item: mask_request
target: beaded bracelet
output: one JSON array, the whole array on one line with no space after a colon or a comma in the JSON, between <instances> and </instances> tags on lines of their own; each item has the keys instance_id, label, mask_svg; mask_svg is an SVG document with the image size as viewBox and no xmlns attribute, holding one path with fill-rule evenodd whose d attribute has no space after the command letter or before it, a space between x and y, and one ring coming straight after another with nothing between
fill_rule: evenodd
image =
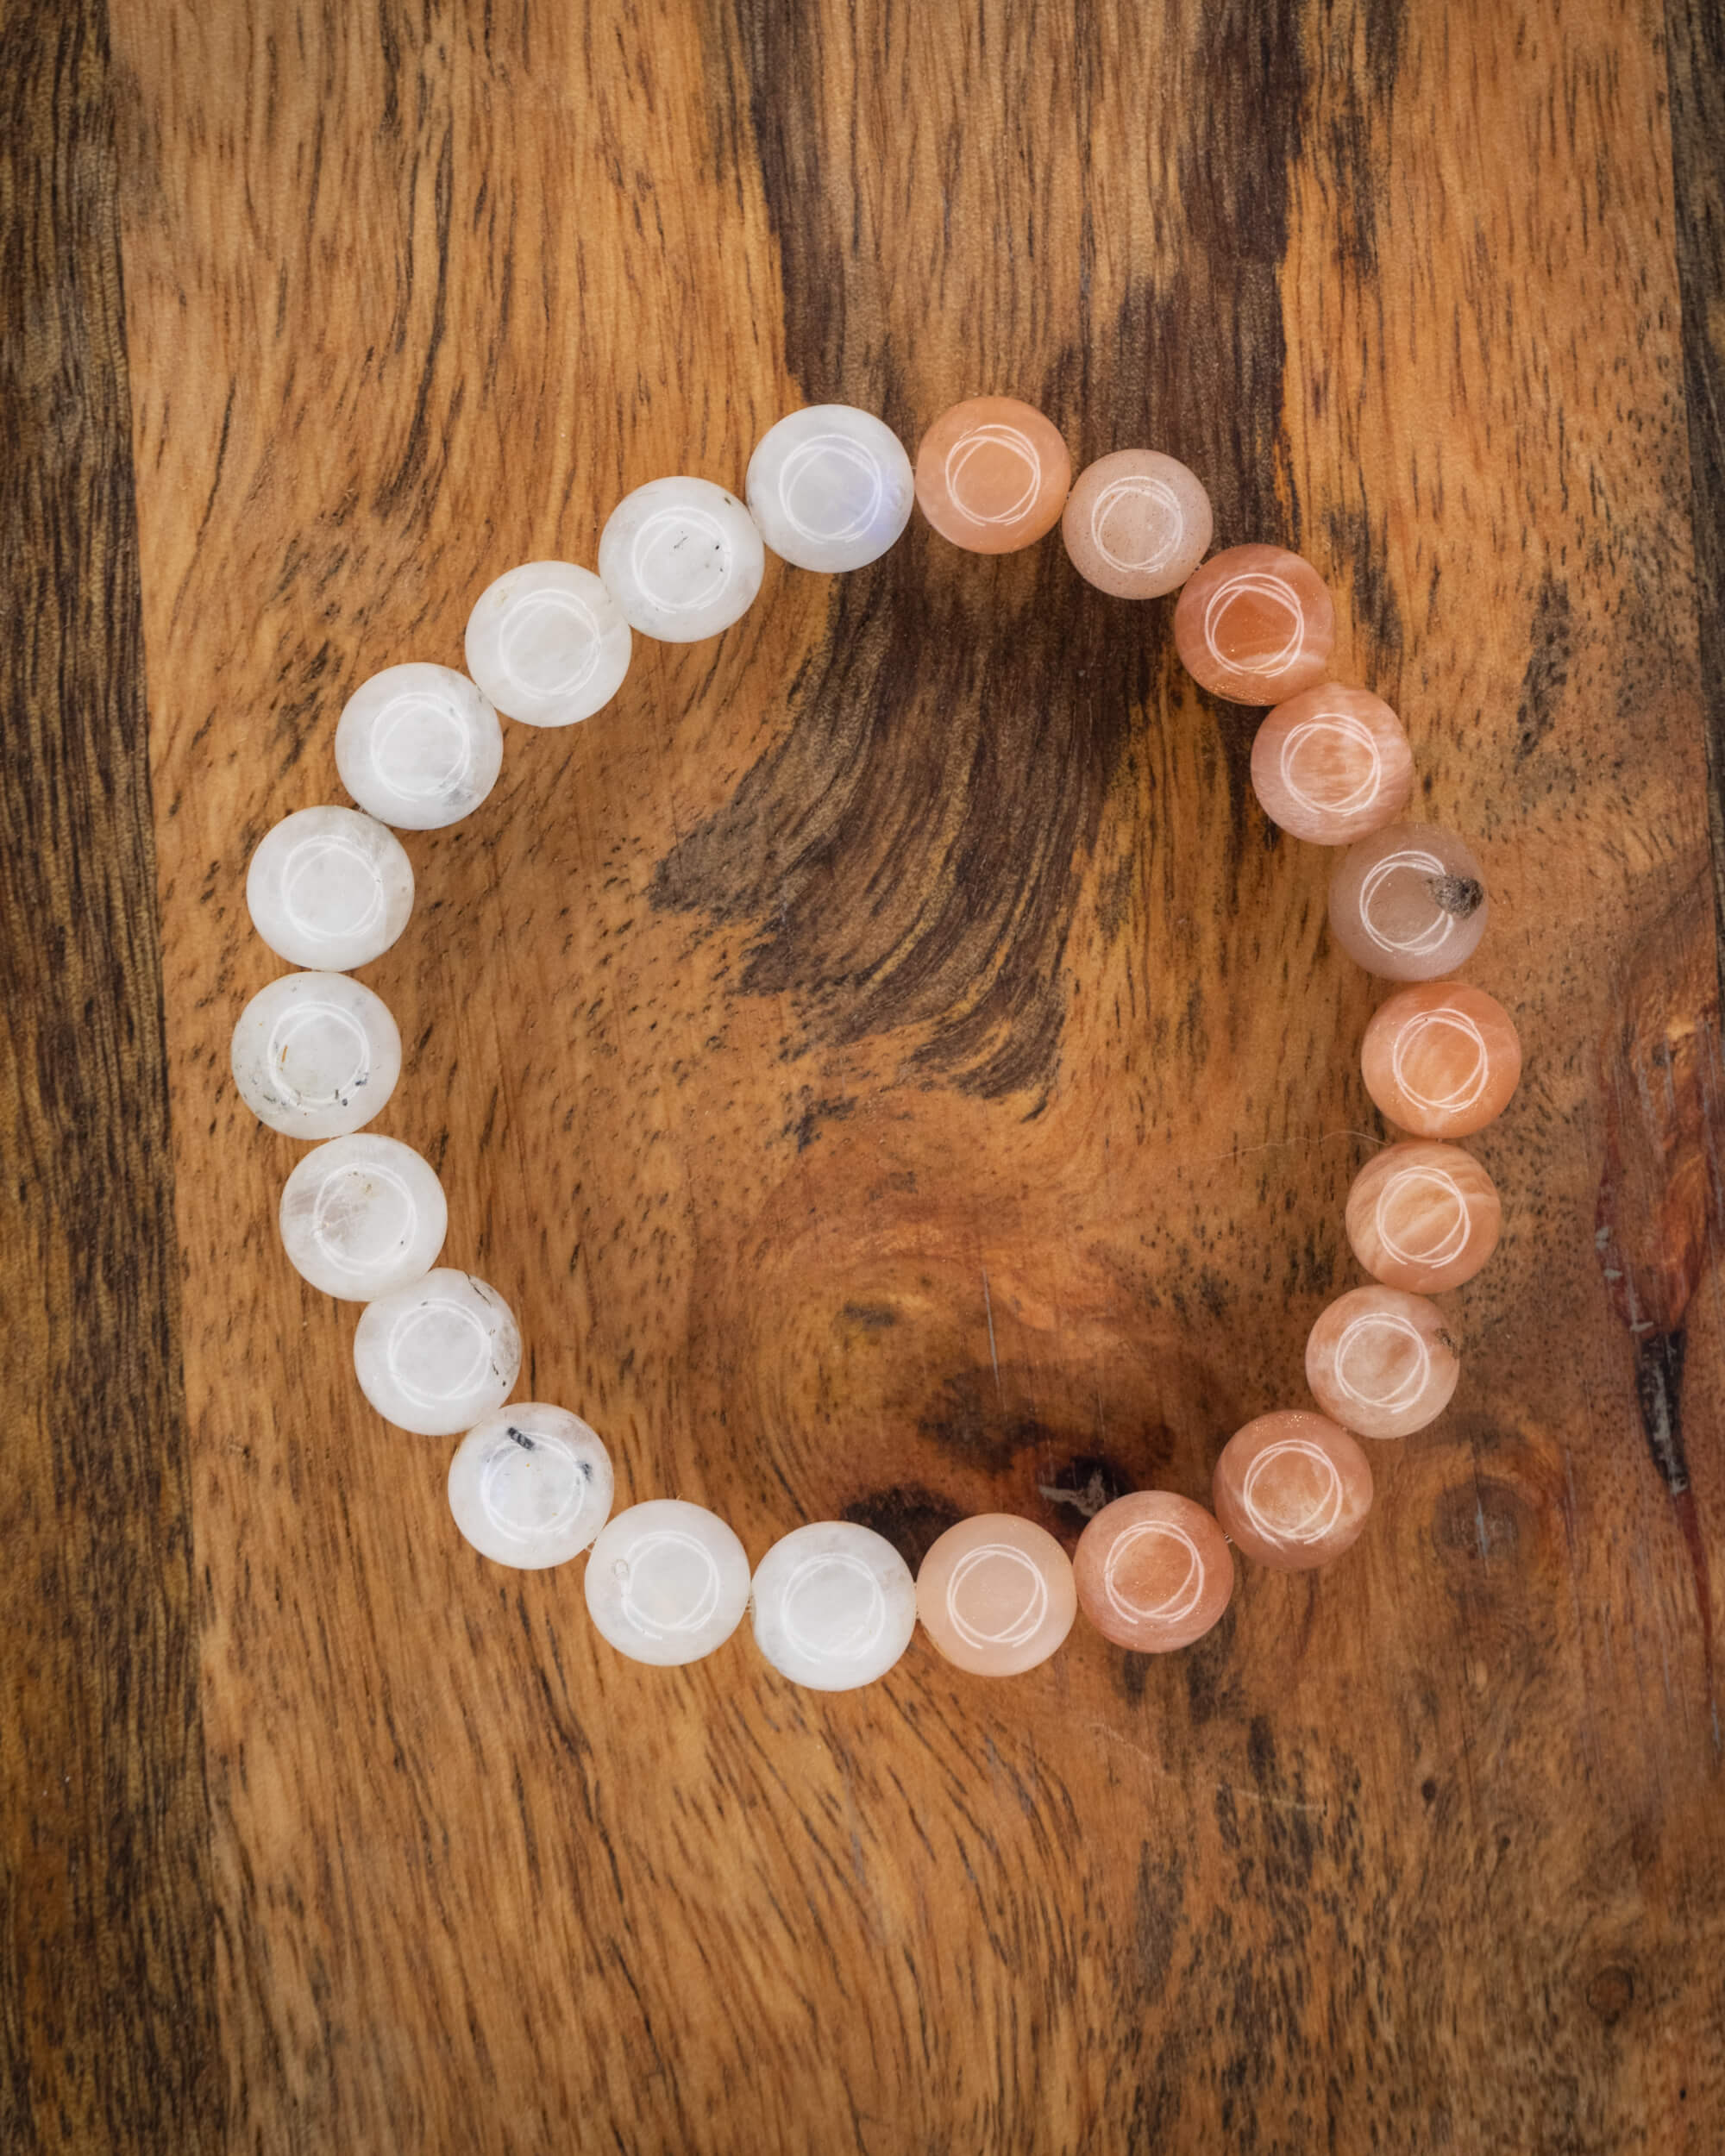
<instances>
[{"instance_id":1,"label":"beaded bracelet","mask_svg":"<svg viewBox=\"0 0 1725 2156\"><path fill-rule=\"evenodd\" d=\"M750 1610L761 1651L787 1677L825 1690L869 1683L899 1659L919 1620L950 1662L986 1675L1028 1670L1061 1645L1079 1608L1111 1641L1144 1651L1185 1646L1217 1622L1233 1592L1233 1545L1264 1566L1305 1570L1339 1556L1360 1533L1373 1492L1364 1438L1407 1436L1443 1411L1460 1374L1456 1348L1431 1294L1471 1278L1496 1244L1500 1201L1482 1166L1456 1144L1500 1113L1520 1078L1521 1049L1509 1016L1484 991L1445 978L1473 954L1490 910L1477 862L1457 837L1400 820L1414 793L1414 759L1397 715L1371 693L1326 680L1335 629L1331 597L1308 562L1273 545L1239 545L1208 558L1212 510L1198 478L1170 456L1134 448L1104 457L1077 476L1054 425L1017 399L987 398L955 405L930 427L915 463L880 419L837 404L796 411L768 429L750 458L743 503L705 479L662 478L626 496L603 528L596 573L561 561L515 567L482 592L466 627L466 674L431 663L389 667L348 698L335 731L337 771L361 810L328 805L292 813L265 835L248 865L247 905L262 940L299 970L269 983L239 1018L231 1056L238 1092L266 1125L317 1144L286 1179L279 1218L287 1257L313 1286L363 1305L353 1344L360 1387L386 1422L420 1434L461 1437L447 1478L455 1523L482 1555L526 1570L561 1564L588 1550L585 1598L599 1631L627 1657L670 1665L712 1652ZM398 937L413 905L412 866L393 830L441 828L486 799L502 767L500 713L536 727L574 724L604 707L625 679L633 631L675 642L716 636L741 617L761 587L765 549L816 573L856 570L885 554L906 528L913 498L938 534L972 552L1015 551L1060 525L1075 568L1104 592L1140 601L1178 591L1174 637L1187 670L1217 697L1270 708L1251 748L1251 781L1266 815L1296 838L1344 848L1328 887L1331 931L1364 968L1402 985L1370 1020L1360 1052L1367 1093L1402 1132L1360 1171L1346 1200L1346 1236L1373 1284L1343 1294L1315 1321L1305 1359L1317 1408L1263 1414L1229 1438L1214 1470L1213 1512L1171 1491L1140 1490L1101 1507L1069 1557L1039 1525L1005 1514L964 1519L933 1543L916 1576L883 1537L845 1520L804 1525L776 1541L753 1571L738 1537L709 1510L681 1501L644 1501L612 1516L612 1463L597 1432L559 1406L509 1402L522 1359L515 1319L486 1282L436 1264L448 1225L443 1190L428 1162L398 1140L365 1132L400 1075L400 1037L381 999L348 975Z\"/></svg>"}]
</instances>

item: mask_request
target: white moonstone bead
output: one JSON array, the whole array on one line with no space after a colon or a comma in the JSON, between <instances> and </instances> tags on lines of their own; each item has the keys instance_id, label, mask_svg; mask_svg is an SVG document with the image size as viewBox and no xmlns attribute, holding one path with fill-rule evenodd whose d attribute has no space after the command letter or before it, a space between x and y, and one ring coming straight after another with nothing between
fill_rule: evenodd
<instances>
[{"instance_id":1,"label":"white moonstone bead","mask_svg":"<svg viewBox=\"0 0 1725 2156\"><path fill-rule=\"evenodd\" d=\"M402 1045L395 1022L381 999L370 988L342 973L304 971L269 982L247 1006L236 1024L231 1046L231 1068L239 1094L255 1115L268 1126L298 1139L327 1139L354 1131L371 1120L386 1103L400 1074Z\"/></svg>"},{"instance_id":2,"label":"white moonstone bead","mask_svg":"<svg viewBox=\"0 0 1725 2156\"><path fill-rule=\"evenodd\" d=\"M771 1547L756 1570L752 1590L755 1633L762 1654L781 1674L806 1687L842 1691L864 1685L885 1675L902 1655L915 1627L916 1601L913 1577L895 1548L878 1533L854 1522L828 1521L806 1525L787 1534Z\"/></svg>"},{"instance_id":3,"label":"white moonstone bead","mask_svg":"<svg viewBox=\"0 0 1725 2156\"><path fill-rule=\"evenodd\" d=\"M449 667L417 661L392 667L370 678L349 698L338 720L334 747L342 782L361 806L384 823L404 830L443 828L467 815L486 798L502 769L502 730L495 710L467 676Z\"/></svg>"},{"instance_id":4,"label":"white moonstone bead","mask_svg":"<svg viewBox=\"0 0 1725 2156\"><path fill-rule=\"evenodd\" d=\"M718 634L740 618L759 591L765 568L762 535L743 505L724 489L703 479L678 475L651 481L626 496L608 517L599 543L599 576L630 624L643 634L665 642L693 642Z\"/></svg>"},{"instance_id":5,"label":"white moonstone bead","mask_svg":"<svg viewBox=\"0 0 1725 2156\"><path fill-rule=\"evenodd\" d=\"M735 1532L709 1510L681 1501L657 1500L634 1506L612 1518L598 1536L586 1569L584 1583L588 1611L597 1628L613 1647L631 1659L663 1667L689 1663L712 1652L733 1633L749 1603L750 1562Z\"/></svg>"},{"instance_id":6,"label":"white moonstone bead","mask_svg":"<svg viewBox=\"0 0 1725 2156\"><path fill-rule=\"evenodd\" d=\"M561 561L535 561L511 569L484 590L467 620L465 640L466 663L474 680L498 711L522 723L542 727L560 727L590 718L613 697L626 675L631 655L630 624L599 577L583 567Z\"/></svg>"},{"instance_id":7,"label":"white moonstone bead","mask_svg":"<svg viewBox=\"0 0 1725 2156\"><path fill-rule=\"evenodd\" d=\"M609 1515L613 1493L613 1471L607 1449L590 1426L562 1408L542 1402L517 1402L490 1414L466 1434L453 1457L448 1477L448 1502L457 1526L468 1542L488 1559L518 1569L538 1570L564 1564L588 1547Z\"/></svg>"},{"instance_id":8,"label":"white moonstone bead","mask_svg":"<svg viewBox=\"0 0 1725 2156\"><path fill-rule=\"evenodd\" d=\"M454 1269L439 1269L367 1304L358 1322L353 1347L356 1376L368 1401L386 1420L404 1430L430 1436L448 1436L467 1430L505 1401L518 1374L522 1345L514 1317L500 1295L484 1281Z\"/></svg>"},{"instance_id":9,"label":"white moonstone bead","mask_svg":"<svg viewBox=\"0 0 1725 2156\"><path fill-rule=\"evenodd\" d=\"M411 862L394 834L367 815L339 805L324 805L293 812L273 827L254 850L247 874L246 899L254 929L268 947L294 965L342 972L371 962L397 941L411 914L414 887Z\"/></svg>"},{"instance_id":10,"label":"white moonstone bead","mask_svg":"<svg viewBox=\"0 0 1725 2156\"><path fill-rule=\"evenodd\" d=\"M398 1139L363 1131L317 1146L301 1159L283 1188L279 1213L281 1239L291 1263L311 1285L339 1299L367 1302L424 1275L436 1261L447 1229L447 1205L440 1180L421 1155Z\"/></svg>"},{"instance_id":11,"label":"white moonstone bead","mask_svg":"<svg viewBox=\"0 0 1725 2156\"><path fill-rule=\"evenodd\" d=\"M794 566L827 573L859 568L877 559L897 541L908 522L913 500L913 475L908 454L893 431L871 413L841 404L823 404L794 412L773 425L757 445L747 469L746 492L749 508L768 548Z\"/></svg>"}]
</instances>

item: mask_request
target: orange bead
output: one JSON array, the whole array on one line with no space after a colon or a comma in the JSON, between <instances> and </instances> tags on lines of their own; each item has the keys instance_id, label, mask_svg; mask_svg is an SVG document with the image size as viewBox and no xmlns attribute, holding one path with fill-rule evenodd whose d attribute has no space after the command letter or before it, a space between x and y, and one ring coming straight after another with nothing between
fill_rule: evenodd
<instances>
[{"instance_id":1,"label":"orange bead","mask_svg":"<svg viewBox=\"0 0 1725 2156\"><path fill-rule=\"evenodd\" d=\"M1195 679L1217 696L1247 705L1272 705L1321 682L1328 669L1336 633L1333 605L1325 585L1310 564L1285 548L1255 543L1226 549L1202 564L1185 585L1175 611L1175 636L1180 659Z\"/></svg>"},{"instance_id":2,"label":"orange bead","mask_svg":"<svg viewBox=\"0 0 1725 2156\"><path fill-rule=\"evenodd\" d=\"M1212 1514L1189 1499L1161 1490L1130 1494L1107 1506L1092 1519L1080 1539L1073 1562L1079 1603L1094 1626L1115 1644L1143 1652L1168 1651L1188 1645L1215 1625L1233 1594L1235 1570L1226 1539Z\"/></svg>"},{"instance_id":3,"label":"orange bead","mask_svg":"<svg viewBox=\"0 0 1725 2156\"><path fill-rule=\"evenodd\" d=\"M1251 761L1251 781L1267 817L1298 839L1327 845L1346 845L1399 817L1412 796L1415 774L1412 753L1400 720L1389 705L1364 689L1326 682L1280 703L1266 715L1254 739Z\"/></svg>"},{"instance_id":4,"label":"orange bead","mask_svg":"<svg viewBox=\"0 0 1725 2156\"><path fill-rule=\"evenodd\" d=\"M916 498L930 524L941 535L965 549L992 555L1015 551L1044 536L1058 521L1071 484L1071 459L1063 439L1048 419L1029 405L1013 398L985 396L949 407L930 427L919 447L914 475Z\"/></svg>"},{"instance_id":5,"label":"orange bead","mask_svg":"<svg viewBox=\"0 0 1725 2156\"><path fill-rule=\"evenodd\" d=\"M1305 1360L1308 1383L1319 1406L1331 1419L1360 1436L1383 1439L1405 1437L1431 1423L1448 1404L1460 1376L1459 1357L1442 1311L1422 1297L1378 1284L1351 1290L1329 1305L1315 1322L1308 1340Z\"/></svg>"},{"instance_id":6,"label":"orange bead","mask_svg":"<svg viewBox=\"0 0 1725 2156\"><path fill-rule=\"evenodd\" d=\"M1372 1500L1372 1475L1364 1452L1351 1433L1324 1416L1299 1410L1266 1413L1246 1425L1227 1442L1214 1470L1214 1493L1217 1517L1243 1554L1271 1570L1311 1570L1342 1553L1361 1532Z\"/></svg>"},{"instance_id":7,"label":"orange bead","mask_svg":"<svg viewBox=\"0 0 1725 2156\"><path fill-rule=\"evenodd\" d=\"M1490 1258L1499 1238L1502 1203L1488 1173L1472 1156L1454 1145L1412 1140L1388 1146L1367 1163L1355 1180L1346 1201L1346 1226L1350 1244L1363 1269L1386 1285L1422 1295L1445 1291L1472 1277Z\"/></svg>"},{"instance_id":8,"label":"orange bead","mask_svg":"<svg viewBox=\"0 0 1725 2156\"><path fill-rule=\"evenodd\" d=\"M1487 993L1464 983L1443 981L1405 988L1390 998L1376 1012L1363 1037L1360 1064L1367 1090L1387 1119L1421 1138L1453 1138L1475 1133L1496 1118L1515 1092L1521 1070L1521 1050L1515 1025L1502 1006Z\"/></svg>"},{"instance_id":9,"label":"orange bead","mask_svg":"<svg viewBox=\"0 0 1725 2156\"><path fill-rule=\"evenodd\" d=\"M1072 1564L1056 1538L1033 1522L1013 1515L989 1514L966 1518L944 1532L930 1548L917 1575L916 1589L918 1619L944 1658L969 1672L993 1677L1020 1673L1046 1660L1063 1642L1075 1619L1076 1602Z\"/></svg>"}]
</instances>

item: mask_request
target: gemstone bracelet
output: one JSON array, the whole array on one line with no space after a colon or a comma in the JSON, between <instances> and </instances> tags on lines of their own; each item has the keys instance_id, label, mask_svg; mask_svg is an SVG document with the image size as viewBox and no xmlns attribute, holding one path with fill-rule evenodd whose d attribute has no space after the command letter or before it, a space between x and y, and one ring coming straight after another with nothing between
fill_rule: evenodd
<instances>
[{"instance_id":1,"label":"gemstone bracelet","mask_svg":"<svg viewBox=\"0 0 1725 2156\"><path fill-rule=\"evenodd\" d=\"M1460 1370L1444 1315L1426 1296L1470 1279L1496 1246L1501 1205L1484 1168L1455 1144L1499 1114L1520 1078L1515 1028L1490 995L1447 978L1477 947L1489 910L1478 863L1458 837L1402 819L1414 790L1413 755L1397 715L1373 693L1327 681L1334 608L1314 568L1276 546L1239 545L1207 560L1213 513L1198 478L1167 454L1125 449L1073 476L1067 446L1045 417L1013 398L963 402L933 423L913 466L897 437L874 416L837 404L798 411L769 429L750 461L744 504L702 478L662 478L626 496L603 528L597 573L560 561L515 567L482 592L466 627L467 674L435 664L398 664L363 682L342 710L334 745L340 779L363 812L329 805L292 813L267 833L250 861L246 899L259 936L294 967L249 1002L235 1029L231 1064L240 1095L272 1129L319 1143L290 1174L280 1200L280 1235L292 1265L329 1295L362 1303L353 1351L360 1386L384 1420L410 1432L461 1437L448 1470L448 1498L461 1532L487 1558L530 1570L589 1551L585 1597L597 1628L625 1656L673 1665L711 1653L751 1610L760 1650L787 1677L820 1689L846 1689L881 1677L902 1654L918 1620L951 1663L984 1675L1028 1670L1062 1645L1079 1607L1109 1640L1150 1652L1188 1645L1219 1620L1235 1584L1233 1552L1284 1570L1321 1565L1353 1543L1372 1500L1365 1439L1407 1436L1443 1411ZM504 749L499 715L546 728L587 718L615 696L630 663L632 631L675 642L713 636L740 619L762 585L766 547L800 569L837 573L873 562L903 534L914 499L937 533L972 552L1012 552L1061 527L1075 568L1105 593L1140 601L1180 590L1173 630L1182 663L1215 696L1269 709L1251 748L1251 781L1266 815L1296 838L1343 848L1328 887L1332 933L1367 970L1401 984L1367 1025L1361 1061L1368 1094L1405 1137L1375 1155L1349 1192L1346 1232L1372 1284L1341 1294L1312 1327L1305 1372L1317 1408L1263 1414L1229 1438L1214 1470L1214 1511L1162 1489L1123 1495L1089 1520L1072 1558L1044 1528L1006 1514L964 1519L934 1542L915 1577L887 1539L850 1521L806 1524L775 1542L753 1571L737 1535L708 1509L681 1501L645 1501L612 1516L612 1464L598 1434L561 1407L509 1401L522 1362L518 1326L493 1288L437 1263L448 1211L435 1170L407 1144L362 1131L388 1100L401 1068L398 1031L380 998L348 975L394 943L412 908L412 867L392 830L440 828L471 813L495 784Z\"/></svg>"}]
</instances>

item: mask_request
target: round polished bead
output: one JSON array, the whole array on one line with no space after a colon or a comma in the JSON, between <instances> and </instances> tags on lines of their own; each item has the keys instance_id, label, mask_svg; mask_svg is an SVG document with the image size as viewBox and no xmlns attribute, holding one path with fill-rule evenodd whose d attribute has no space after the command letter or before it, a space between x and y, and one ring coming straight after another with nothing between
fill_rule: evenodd
<instances>
[{"instance_id":1,"label":"round polished bead","mask_svg":"<svg viewBox=\"0 0 1725 2156\"><path fill-rule=\"evenodd\" d=\"M1107 455L1084 468L1074 484L1062 515L1063 536L1069 556L1080 574L1098 589L1123 599L1150 599L1176 590L1194 573L1211 542L1214 515L1208 494L1195 473L1176 459L1151 449L1126 449Z\"/></svg>"},{"instance_id":2,"label":"round polished bead","mask_svg":"<svg viewBox=\"0 0 1725 2156\"><path fill-rule=\"evenodd\" d=\"M593 1429L560 1407L540 1402L514 1402L487 1415L465 1434L451 1461L447 1486L449 1507L461 1533L484 1557L516 1569L541 1570L567 1563L588 1547L608 1518L613 1496L613 1470L607 1450Z\"/></svg>"},{"instance_id":3,"label":"round polished bead","mask_svg":"<svg viewBox=\"0 0 1725 2156\"><path fill-rule=\"evenodd\" d=\"M1478 862L1463 840L1437 827L1402 823L1388 826L1352 844L1332 871L1327 914L1333 932L1344 950L1369 973L1399 981L1427 981L1452 971L1471 958L1484 932L1490 906Z\"/></svg>"},{"instance_id":4,"label":"round polished bead","mask_svg":"<svg viewBox=\"0 0 1725 2156\"><path fill-rule=\"evenodd\" d=\"M552 561L524 564L505 573L482 592L468 618L465 637L465 661L474 681L494 708L518 722L541 727L560 727L586 719L612 700L625 677L632 652L629 624L598 575L574 564Z\"/></svg>"},{"instance_id":5,"label":"round polished bead","mask_svg":"<svg viewBox=\"0 0 1725 2156\"><path fill-rule=\"evenodd\" d=\"M1364 689L1326 682L1289 699L1270 710L1257 731L1251 756L1251 782L1264 812L1276 824L1301 840L1327 845L1346 845L1401 816L1413 793L1415 774L1412 752L1400 720L1387 703Z\"/></svg>"},{"instance_id":6,"label":"round polished bead","mask_svg":"<svg viewBox=\"0 0 1725 2156\"><path fill-rule=\"evenodd\" d=\"M342 708L335 736L336 760L343 786L372 816L398 829L424 830L445 827L471 813L489 794L502 768L502 730L495 711L470 680L450 667L413 661L388 667L363 683Z\"/></svg>"},{"instance_id":7,"label":"round polished bead","mask_svg":"<svg viewBox=\"0 0 1725 2156\"><path fill-rule=\"evenodd\" d=\"M1013 1515L994 1514L966 1518L944 1532L929 1549L916 1578L917 1616L942 1655L959 1668L978 1675L1005 1676L1025 1671L1047 1660L1063 1643L1074 1620L1077 1601L1072 1564L1059 1541L1036 1523Z\"/></svg>"},{"instance_id":8,"label":"round polished bead","mask_svg":"<svg viewBox=\"0 0 1725 2156\"><path fill-rule=\"evenodd\" d=\"M587 1607L595 1626L614 1648L635 1661L662 1666L679 1665L701 1658L723 1644L737 1627L749 1602L750 1576L747 1554L733 1530L709 1510L681 1501L655 1500L632 1507L612 1519L599 1533L586 1564L584 1583Z\"/></svg>"},{"instance_id":9,"label":"round polished bead","mask_svg":"<svg viewBox=\"0 0 1725 2156\"><path fill-rule=\"evenodd\" d=\"M787 1534L770 1548L755 1571L751 1592L755 1635L763 1657L785 1677L814 1689L843 1690L860 1687L884 1676L900 1658L915 1628L916 1591L909 1570L894 1547L876 1532L854 1522L828 1521L806 1525Z\"/></svg>"},{"instance_id":10,"label":"round polished bead","mask_svg":"<svg viewBox=\"0 0 1725 2156\"><path fill-rule=\"evenodd\" d=\"M1442 1412L1453 1395L1460 1373L1459 1359L1441 1310L1423 1297L1387 1287L1373 1286L1352 1290L1325 1308L1308 1335L1305 1360L1308 1384L1324 1414L1360 1436L1385 1439L1404 1437L1426 1426Z\"/></svg>"},{"instance_id":11,"label":"round polished bead","mask_svg":"<svg viewBox=\"0 0 1725 2156\"><path fill-rule=\"evenodd\" d=\"M1477 1132L1501 1114L1518 1084L1522 1057L1516 1029L1505 1008L1487 993L1463 983L1446 981L1410 986L1390 997L1372 1017L1363 1039L1360 1062L1367 1091L1387 1119L1421 1138L1453 1138Z\"/></svg>"},{"instance_id":12,"label":"round polished bead","mask_svg":"<svg viewBox=\"0 0 1725 2156\"><path fill-rule=\"evenodd\" d=\"M494 1288L469 1274L451 1269L439 1269L367 1304L358 1320L354 1345L354 1367L361 1388L377 1413L397 1427L422 1435L448 1436L467 1430L505 1401L518 1374L522 1346L513 1314Z\"/></svg>"},{"instance_id":13,"label":"round polished bead","mask_svg":"<svg viewBox=\"0 0 1725 2156\"><path fill-rule=\"evenodd\" d=\"M1214 1469L1213 1489L1217 1516L1229 1537L1245 1557L1271 1570L1301 1570L1316 1568L1342 1553L1360 1535L1372 1500L1372 1476L1367 1457L1353 1436L1328 1418L1301 1410L1268 1413L1248 1423L1227 1441Z\"/></svg>"},{"instance_id":14,"label":"round polished bead","mask_svg":"<svg viewBox=\"0 0 1725 2156\"><path fill-rule=\"evenodd\" d=\"M1489 1259L1498 1243L1502 1202L1486 1170L1471 1155L1454 1145L1412 1139L1386 1147L1366 1163L1352 1183L1346 1203L1346 1225L1349 1242L1362 1268L1387 1286L1423 1294L1443 1292L1471 1278Z\"/></svg>"},{"instance_id":15,"label":"round polished bead","mask_svg":"<svg viewBox=\"0 0 1725 2156\"><path fill-rule=\"evenodd\" d=\"M1184 1648L1210 1629L1223 1614L1233 1590L1234 1565L1223 1533L1211 1513L1187 1498L1165 1491L1145 1491L1123 1496L1098 1511L1081 1536L1073 1563L1077 1600L1093 1625L1115 1644L1141 1651L1157 1652Z\"/></svg>"},{"instance_id":16,"label":"round polished bead","mask_svg":"<svg viewBox=\"0 0 1725 2156\"><path fill-rule=\"evenodd\" d=\"M251 856L245 896L254 929L267 946L293 965L343 972L376 959L397 940L408 921L413 900L413 875L408 856L392 833L373 818L342 806L328 805L298 811L271 828Z\"/></svg>"},{"instance_id":17,"label":"round polished bead","mask_svg":"<svg viewBox=\"0 0 1725 2156\"><path fill-rule=\"evenodd\" d=\"M240 1096L264 1124L291 1137L305 1139L333 1138L360 1129L383 1108L394 1087L402 1065L400 1037L391 1012L373 991L344 974L308 971L289 975L271 982L248 1004L236 1024L231 1046L231 1069Z\"/></svg>"},{"instance_id":18,"label":"round polished bead","mask_svg":"<svg viewBox=\"0 0 1725 2156\"><path fill-rule=\"evenodd\" d=\"M1199 684L1220 697L1246 705L1273 705L1320 683L1328 669L1335 636L1334 608L1328 591L1313 566L1283 548L1252 543L1226 549L1202 564L1185 584L1175 611L1175 639L1181 661Z\"/></svg>"},{"instance_id":19,"label":"round polished bead","mask_svg":"<svg viewBox=\"0 0 1725 2156\"><path fill-rule=\"evenodd\" d=\"M291 1263L311 1285L338 1299L367 1302L421 1277L431 1269L442 1245L447 1226L447 1204L438 1175L419 1153L398 1140L367 1131L342 1137L316 1147L298 1163L283 1188L279 1216L282 1243Z\"/></svg>"},{"instance_id":20,"label":"round polished bead","mask_svg":"<svg viewBox=\"0 0 1725 2156\"><path fill-rule=\"evenodd\" d=\"M675 476L653 480L630 492L613 511L602 530L598 555L600 579L632 627L659 642L691 642L717 635L742 617L760 589L765 568L762 535L745 507L727 490L702 478Z\"/></svg>"},{"instance_id":21,"label":"round polished bead","mask_svg":"<svg viewBox=\"0 0 1725 2156\"><path fill-rule=\"evenodd\" d=\"M874 415L846 405L824 404L793 412L768 429L751 457L746 478L747 504L768 547L782 559L805 570L833 573L861 568L883 555L901 536L910 515L914 486L909 458L895 434Z\"/></svg>"},{"instance_id":22,"label":"round polished bead","mask_svg":"<svg viewBox=\"0 0 1725 2156\"><path fill-rule=\"evenodd\" d=\"M1063 437L1044 414L1011 398L982 397L951 406L932 423L919 445L914 480L917 501L933 530L965 549L990 555L1015 551L1044 536L1059 519L1071 484L1071 459Z\"/></svg>"}]
</instances>

